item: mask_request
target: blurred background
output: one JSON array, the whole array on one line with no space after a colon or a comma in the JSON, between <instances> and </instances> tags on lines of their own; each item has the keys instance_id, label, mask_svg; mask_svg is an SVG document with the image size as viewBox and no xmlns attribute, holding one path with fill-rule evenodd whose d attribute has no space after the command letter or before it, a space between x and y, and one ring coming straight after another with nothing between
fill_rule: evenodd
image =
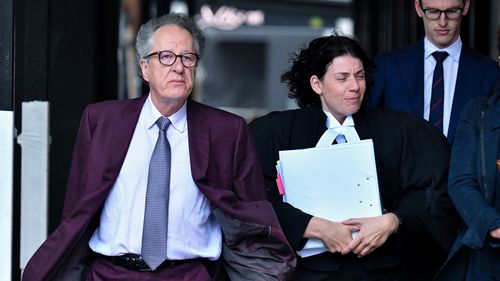
<instances>
[{"instance_id":1,"label":"blurred background","mask_svg":"<svg viewBox=\"0 0 500 281\"><path fill-rule=\"evenodd\" d=\"M45 236L59 224L73 146L81 115L86 104L104 100L134 98L147 93L147 88L138 74L135 58L134 39L140 25L150 18L173 11L185 13L193 17L206 34L207 44L198 69L193 99L233 112L244 117L247 121L273 110L281 110L296 107L287 97L287 89L280 81L280 76L287 68L291 54L312 39L337 30L358 39L372 58L381 52L397 49L417 41L424 36L423 27L414 10L414 0L215 0L211 1L195 0L178 1L158 0L15 0L1 0L0 5L0 111L12 113L14 130L11 142L12 156L6 155L0 136L0 157L10 157L12 179L7 186L0 186L0 190L11 190L7 198L9 205L1 214L12 218L10 223L2 225L2 233L7 233L12 241L7 243L10 249L7 278L18 280L26 258L21 258L21 147L16 138L23 130L22 102L45 101L50 105L48 112L48 132L49 138L44 183L47 187L47 210L43 210L43 222L46 228L39 230ZM462 24L462 39L464 44L496 60L496 30L500 23L500 0L472 0L471 9Z\"/></svg>"}]
</instances>

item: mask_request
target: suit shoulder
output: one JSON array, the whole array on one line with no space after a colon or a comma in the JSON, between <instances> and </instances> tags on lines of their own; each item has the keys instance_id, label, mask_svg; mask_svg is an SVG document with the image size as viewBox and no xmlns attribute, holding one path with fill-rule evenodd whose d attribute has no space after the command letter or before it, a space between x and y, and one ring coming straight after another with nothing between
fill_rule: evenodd
<instances>
[{"instance_id":1,"label":"suit shoulder","mask_svg":"<svg viewBox=\"0 0 500 281\"><path fill-rule=\"evenodd\" d=\"M464 57L468 57L476 61L478 61L487 64L492 64L498 67L497 63L494 60L487 56L475 50L468 47L464 46L462 50L462 54Z\"/></svg>"},{"instance_id":2,"label":"suit shoulder","mask_svg":"<svg viewBox=\"0 0 500 281\"><path fill-rule=\"evenodd\" d=\"M114 115L129 106L140 106L144 103L145 97L142 97L129 100L110 100L93 103L86 106L85 111L89 114L93 116L110 116Z\"/></svg>"},{"instance_id":3,"label":"suit shoulder","mask_svg":"<svg viewBox=\"0 0 500 281\"><path fill-rule=\"evenodd\" d=\"M405 112L390 108L386 107L382 107L364 106L363 108L363 112L367 115L374 118L394 118L396 119L403 115L404 117L405 113Z\"/></svg>"},{"instance_id":4,"label":"suit shoulder","mask_svg":"<svg viewBox=\"0 0 500 281\"><path fill-rule=\"evenodd\" d=\"M421 52L423 53L423 43L424 42L420 41L418 42L404 47L400 49L383 52L378 55L376 59L377 61L384 60L392 60L401 58L401 57L413 54L417 54Z\"/></svg>"},{"instance_id":5,"label":"suit shoulder","mask_svg":"<svg viewBox=\"0 0 500 281\"><path fill-rule=\"evenodd\" d=\"M301 120L305 122L318 112L319 109L315 107L310 107L312 108L292 109L280 111L274 111L269 113L265 115L254 119L250 124L251 127L261 126L268 127L287 127L296 121Z\"/></svg>"},{"instance_id":6,"label":"suit shoulder","mask_svg":"<svg viewBox=\"0 0 500 281\"><path fill-rule=\"evenodd\" d=\"M500 75L500 69L497 62L489 57L472 49L463 46L462 53L460 59L460 63L464 62L467 64L467 68L476 72L478 67L483 68L487 74L494 78L499 77Z\"/></svg>"},{"instance_id":7,"label":"suit shoulder","mask_svg":"<svg viewBox=\"0 0 500 281\"><path fill-rule=\"evenodd\" d=\"M386 123L395 124L415 124L423 126L427 126L427 122L423 119L414 115L413 113L397 110L392 108L384 107L378 107L366 106L364 109L365 114L371 119Z\"/></svg>"},{"instance_id":8,"label":"suit shoulder","mask_svg":"<svg viewBox=\"0 0 500 281\"><path fill-rule=\"evenodd\" d=\"M99 111L106 110L121 109L132 103L137 102L145 98L134 98L136 99L126 100L110 100L102 101L94 103L87 105L88 110Z\"/></svg>"},{"instance_id":9,"label":"suit shoulder","mask_svg":"<svg viewBox=\"0 0 500 281\"><path fill-rule=\"evenodd\" d=\"M367 117L373 124L377 124L377 126L381 126L391 133L402 133L406 134L410 133L415 139L426 136L436 141L436 145L442 145L447 146L448 143L445 136L427 121L426 120L411 113L388 108L371 107L367 107L363 109Z\"/></svg>"},{"instance_id":10,"label":"suit shoulder","mask_svg":"<svg viewBox=\"0 0 500 281\"><path fill-rule=\"evenodd\" d=\"M216 122L216 124L224 124L218 122L245 122L244 118L238 115L225 110L214 107L195 101L190 100L188 103L188 114L193 114L201 118L209 120L211 122Z\"/></svg>"}]
</instances>

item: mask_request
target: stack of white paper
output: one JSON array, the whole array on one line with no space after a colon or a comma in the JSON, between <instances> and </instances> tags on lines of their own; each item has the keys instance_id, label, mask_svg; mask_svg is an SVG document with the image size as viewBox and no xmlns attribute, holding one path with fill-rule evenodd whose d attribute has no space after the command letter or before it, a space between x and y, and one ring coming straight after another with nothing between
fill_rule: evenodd
<instances>
[{"instance_id":1,"label":"stack of white paper","mask_svg":"<svg viewBox=\"0 0 500 281\"><path fill-rule=\"evenodd\" d=\"M315 216L338 222L350 218L378 216L382 214L373 146L373 141L370 139L352 143L339 144L326 147L283 151L279 152L280 161L278 163L277 168L282 180L284 191L284 201L305 212ZM320 240L309 239L304 249L298 253L303 257L325 252L326 248Z\"/></svg>"}]
</instances>

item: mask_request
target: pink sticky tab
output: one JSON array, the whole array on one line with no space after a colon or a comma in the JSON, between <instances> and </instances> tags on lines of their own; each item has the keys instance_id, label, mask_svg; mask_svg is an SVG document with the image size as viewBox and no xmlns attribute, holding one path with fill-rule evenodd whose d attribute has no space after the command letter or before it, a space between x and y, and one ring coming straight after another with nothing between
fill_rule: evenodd
<instances>
[{"instance_id":1,"label":"pink sticky tab","mask_svg":"<svg viewBox=\"0 0 500 281\"><path fill-rule=\"evenodd\" d=\"M277 175L276 181L279 192L280 196L281 195L285 194L284 187L281 177L281 176L278 172Z\"/></svg>"}]
</instances>

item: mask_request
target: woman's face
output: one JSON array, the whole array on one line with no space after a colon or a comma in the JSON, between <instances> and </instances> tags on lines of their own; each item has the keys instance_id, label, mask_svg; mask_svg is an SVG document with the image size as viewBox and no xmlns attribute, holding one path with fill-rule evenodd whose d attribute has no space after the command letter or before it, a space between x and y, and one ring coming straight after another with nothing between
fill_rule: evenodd
<instances>
[{"instance_id":1,"label":"woman's face","mask_svg":"<svg viewBox=\"0 0 500 281\"><path fill-rule=\"evenodd\" d=\"M321 80L317 76L313 75L310 79L311 88L320 96L323 110L328 111L342 124L346 117L355 113L359 110L363 99L366 88L365 72L361 60L346 54L345 56L336 57L329 65L325 74Z\"/></svg>"}]
</instances>

